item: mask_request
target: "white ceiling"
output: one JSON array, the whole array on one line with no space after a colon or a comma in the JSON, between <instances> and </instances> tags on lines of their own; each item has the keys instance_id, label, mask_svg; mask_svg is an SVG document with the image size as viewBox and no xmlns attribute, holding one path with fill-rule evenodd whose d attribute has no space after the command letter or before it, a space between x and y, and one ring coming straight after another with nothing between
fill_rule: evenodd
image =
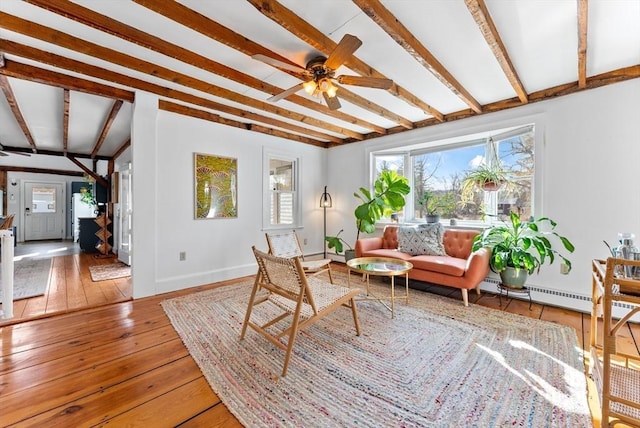
<instances>
[{"instance_id":1,"label":"white ceiling","mask_svg":"<svg viewBox=\"0 0 640 428\"><path fill-rule=\"evenodd\" d=\"M252 123L312 139L325 146L325 138L306 134L305 129L319 131L346 143L358 140L321 124L306 124L287 112L299 113L368 137L382 135L369 128L301 106L286 99L270 105L287 111L269 111L236 98L241 95L262 102L272 95L131 42L122 38L24 1L0 0L0 12L45 26L78 39L74 46L67 48L55 38L45 42L36 30L25 25L15 28L0 18L0 52L5 52L7 64L20 63L134 91L137 83L124 84L44 63L43 57L34 60L2 47L8 40L171 89L256 113L260 117L249 117L188 103L168 95L161 98L247 124ZM626 73L628 78L640 77L640 0L485 0L486 7L530 102L544 98L538 91L550 90L548 96L559 95L558 85L568 85L569 91L576 91L579 72L579 4L587 5L586 70L587 88L600 85L597 75L631 67ZM509 99L509 106L521 105L517 92L509 81L464 0L386 0L381 3L433 56L486 111ZM353 55L442 114L447 121L473 113L466 102L437 78L351 0L280 0L281 4L337 44L346 33L364 41ZM79 1L41 1L77 14L78 5L273 85L283 90L300 83L299 79L256 60L246 54L151 10L141 4L173 4L173 1L83 0ZM321 52L307 42L261 13L251 2L238 0L182 0L182 5L303 67L310 58L331 52ZM28 76L8 77L10 86L38 149L62 152L63 118L63 88L30 81ZM114 102L108 97L72 90L70 94L68 152L89 155L93 150ZM120 65L115 53L105 60L97 54L82 52L84 40L92 43L234 92L233 100ZM344 85L347 89L408 120L415 127L437 123L432 115L384 90ZM110 157L129 139L131 103L124 101L97 155ZM29 148L29 144L5 98L0 95L0 144L15 148ZM407 130L397 122L366 110L341 98L341 111L392 133ZM299 126L303 130L290 130L260 118L277 119L283 123ZM362 75L342 65L337 74ZM300 90L297 95L321 102Z\"/></svg>"}]
</instances>

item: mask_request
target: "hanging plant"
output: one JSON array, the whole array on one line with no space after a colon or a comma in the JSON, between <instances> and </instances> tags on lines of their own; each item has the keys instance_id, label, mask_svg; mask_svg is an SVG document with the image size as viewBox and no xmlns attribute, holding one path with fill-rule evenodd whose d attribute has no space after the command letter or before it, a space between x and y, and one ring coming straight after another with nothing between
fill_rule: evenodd
<instances>
[{"instance_id":1,"label":"hanging plant","mask_svg":"<svg viewBox=\"0 0 640 428\"><path fill-rule=\"evenodd\" d=\"M503 169L497 155L493 141L490 137L489 154L490 163L483 164L472 170L467 172L462 182L461 199L463 203L470 203L473 199L473 192L477 189L484 191L497 191L510 184L511 182L509 171Z\"/></svg>"},{"instance_id":2,"label":"hanging plant","mask_svg":"<svg viewBox=\"0 0 640 428\"><path fill-rule=\"evenodd\" d=\"M96 181L91 176L85 173L83 176L84 181L87 182L87 186L80 187L80 192L81 196L80 199L83 203L93 206L97 204L92 191L92 184Z\"/></svg>"}]
</instances>

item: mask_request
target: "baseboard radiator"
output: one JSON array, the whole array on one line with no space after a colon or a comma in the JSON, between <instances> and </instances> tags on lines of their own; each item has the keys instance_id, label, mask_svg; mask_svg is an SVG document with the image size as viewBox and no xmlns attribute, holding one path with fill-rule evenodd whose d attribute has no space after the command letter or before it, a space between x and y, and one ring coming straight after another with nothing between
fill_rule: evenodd
<instances>
[{"instance_id":1,"label":"baseboard radiator","mask_svg":"<svg viewBox=\"0 0 640 428\"><path fill-rule=\"evenodd\" d=\"M584 312L591 313L591 295L587 296L571 292L549 289L527 284L527 288L532 292L532 300L536 301L534 293L539 293L542 295L553 296L575 302L575 306L570 306L570 308L575 310L581 308ZM498 293L497 285L501 283L498 279L492 278L485 278L483 282L487 287L481 287L483 290ZM622 309L632 309L636 306L621 302L613 302L614 307ZM511 297L523 299L527 299L526 295L519 295L513 294L509 296ZM491 290L492 285L495 289Z\"/></svg>"}]
</instances>

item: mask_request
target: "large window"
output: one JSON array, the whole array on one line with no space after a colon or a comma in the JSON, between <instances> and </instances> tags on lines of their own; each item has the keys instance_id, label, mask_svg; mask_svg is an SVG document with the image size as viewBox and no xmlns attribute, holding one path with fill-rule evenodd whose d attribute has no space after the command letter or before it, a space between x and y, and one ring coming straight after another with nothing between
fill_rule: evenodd
<instances>
[{"instance_id":1,"label":"large window","mask_svg":"<svg viewBox=\"0 0 640 428\"><path fill-rule=\"evenodd\" d=\"M297 226L299 217L298 210L298 167L299 161L295 158L290 158L284 155L266 154L265 159L266 169L268 172L268 177L266 177L267 188L266 192L268 203L268 218L265 219L265 227L290 226Z\"/></svg>"},{"instance_id":2,"label":"large window","mask_svg":"<svg viewBox=\"0 0 640 428\"><path fill-rule=\"evenodd\" d=\"M444 145L431 145L427 148L413 147L404 151L397 149L392 153L374 153L374 178L384 169L393 169L409 178L412 191L407 200L404 213L398 213L393 220L412 222L424 221L427 209L419 203L425 193L429 193L442 221L448 222L452 219L463 224L491 221L512 211L518 212L523 219L533 215L534 140L534 129L531 125L503 132L488 133L480 138L464 139ZM498 191L488 192L477 189L473 186L471 191L464 189L464 180L467 173L480 165L491 166L505 170L510 178L509 182Z\"/></svg>"}]
</instances>

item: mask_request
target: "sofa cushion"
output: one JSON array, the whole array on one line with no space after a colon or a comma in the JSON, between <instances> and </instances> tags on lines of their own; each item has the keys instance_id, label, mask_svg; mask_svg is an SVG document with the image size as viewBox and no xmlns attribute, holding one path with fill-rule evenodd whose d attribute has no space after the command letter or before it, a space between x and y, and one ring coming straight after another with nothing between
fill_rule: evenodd
<instances>
[{"instance_id":1,"label":"sofa cushion","mask_svg":"<svg viewBox=\"0 0 640 428\"><path fill-rule=\"evenodd\" d=\"M410 260L413 256L401 252L396 249L378 249L374 250L365 251L360 257L386 257L403 260Z\"/></svg>"},{"instance_id":2,"label":"sofa cushion","mask_svg":"<svg viewBox=\"0 0 640 428\"><path fill-rule=\"evenodd\" d=\"M423 255L411 257L408 261L413 264L413 268L423 270L445 274L450 276L461 277L465 274L467 260L448 256L432 256Z\"/></svg>"},{"instance_id":3,"label":"sofa cushion","mask_svg":"<svg viewBox=\"0 0 640 428\"><path fill-rule=\"evenodd\" d=\"M444 256L446 253L443 244L443 239L444 227L439 223L433 223L431 224L422 224L415 226L401 226L398 230L398 250L414 256L419 255L439 255Z\"/></svg>"},{"instance_id":4,"label":"sofa cushion","mask_svg":"<svg viewBox=\"0 0 640 428\"><path fill-rule=\"evenodd\" d=\"M452 229L446 231L443 238L443 243L446 253L450 256L463 259L467 259L470 255L472 251L473 243L474 239L480 232L476 230L465 230L461 229L451 230Z\"/></svg>"}]
</instances>

